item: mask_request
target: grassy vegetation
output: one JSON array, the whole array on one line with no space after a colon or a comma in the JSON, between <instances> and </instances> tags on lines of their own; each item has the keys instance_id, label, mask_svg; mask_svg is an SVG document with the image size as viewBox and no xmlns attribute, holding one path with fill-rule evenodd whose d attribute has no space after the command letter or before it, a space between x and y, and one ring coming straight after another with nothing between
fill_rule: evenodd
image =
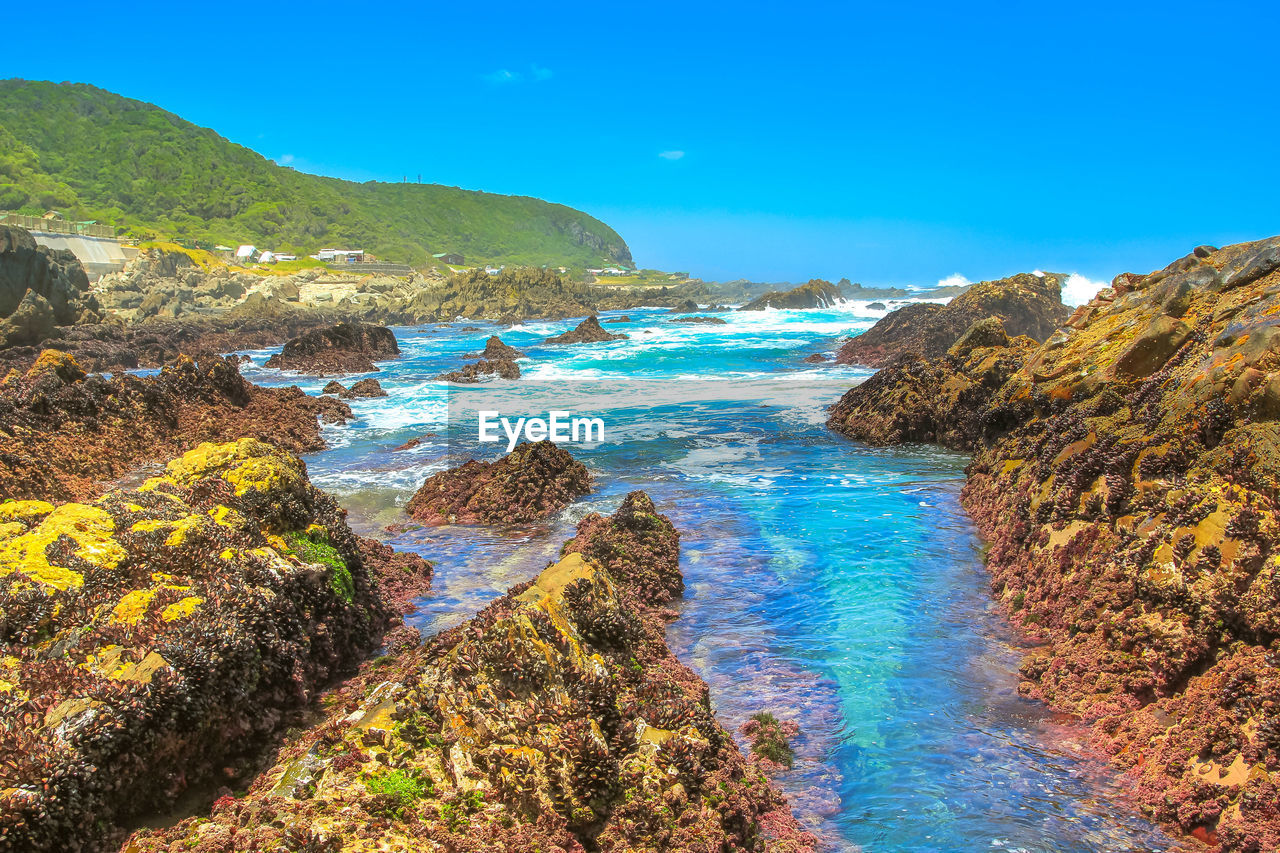
<instances>
[{"instance_id":1,"label":"grassy vegetation","mask_svg":"<svg viewBox=\"0 0 1280 853\"><path fill-rule=\"evenodd\" d=\"M602 275L597 278L597 283L603 287L624 287L628 288L661 287L666 287L678 285L689 280L688 274L681 272L673 273L650 269L643 269L627 275Z\"/></svg>"},{"instance_id":2,"label":"grassy vegetation","mask_svg":"<svg viewBox=\"0 0 1280 853\"><path fill-rule=\"evenodd\" d=\"M604 223L571 208L531 198L499 195L429 184L356 183L296 172L152 105L122 97L88 85L0 80L0 208L38 215L53 208L74 219L102 221L135 238L162 238L234 245L246 243L303 256L327 245L362 248L385 260L420 265L429 263L433 252L447 251L463 253L468 265L486 262L583 268L610 262L630 262L630 253L621 237Z\"/></svg>"}]
</instances>

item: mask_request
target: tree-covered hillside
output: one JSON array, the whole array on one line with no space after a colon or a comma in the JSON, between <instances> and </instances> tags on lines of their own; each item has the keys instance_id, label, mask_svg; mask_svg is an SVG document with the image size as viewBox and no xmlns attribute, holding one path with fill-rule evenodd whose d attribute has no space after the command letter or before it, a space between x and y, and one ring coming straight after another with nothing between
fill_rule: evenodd
<instances>
[{"instance_id":1,"label":"tree-covered hillside","mask_svg":"<svg viewBox=\"0 0 1280 853\"><path fill-rule=\"evenodd\" d=\"M423 263L435 252L460 252L468 263L483 261L537 265L594 266L605 260L627 262L631 256L623 239L607 225L579 211L533 198L498 195L429 184L356 183L306 174L273 163L253 151L154 106L82 84L0 80L0 209L39 213L55 208L69 217L102 221L135 236L161 236L229 244L253 243L261 247L302 253L325 247L362 248L392 262Z\"/></svg>"}]
</instances>

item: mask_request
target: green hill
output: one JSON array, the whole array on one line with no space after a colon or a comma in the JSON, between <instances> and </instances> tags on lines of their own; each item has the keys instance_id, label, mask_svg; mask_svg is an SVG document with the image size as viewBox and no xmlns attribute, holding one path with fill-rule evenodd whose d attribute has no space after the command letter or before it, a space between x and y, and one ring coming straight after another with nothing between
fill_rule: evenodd
<instances>
[{"instance_id":1,"label":"green hill","mask_svg":"<svg viewBox=\"0 0 1280 853\"><path fill-rule=\"evenodd\" d=\"M630 262L630 251L621 237L607 225L575 209L532 198L500 195L429 184L357 183L302 173L280 165L155 106L82 84L0 80L0 208L38 214L54 208L71 218L97 220L136 237L157 236L228 244L253 243L261 247L303 253L326 247L362 248L388 261L422 264L435 252L461 252L469 263L481 261L534 265L594 266L603 261Z\"/></svg>"}]
</instances>

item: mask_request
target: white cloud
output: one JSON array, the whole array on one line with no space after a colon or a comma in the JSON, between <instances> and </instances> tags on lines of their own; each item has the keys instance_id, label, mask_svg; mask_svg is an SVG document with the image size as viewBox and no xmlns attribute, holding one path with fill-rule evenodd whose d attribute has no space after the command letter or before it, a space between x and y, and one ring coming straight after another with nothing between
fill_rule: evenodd
<instances>
[{"instance_id":1,"label":"white cloud","mask_svg":"<svg viewBox=\"0 0 1280 853\"><path fill-rule=\"evenodd\" d=\"M959 273L954 273L938 281L938 287L964 286L971 284L970 279Z\"/></svg>"},{"instance_id":2,"label":"white cloud","mask_svg":"<svg viewBox=\"0 0 1280 853\"><path fill-rule=\"evenodd\" d=\"M1073 273L1067 279L1062 288L1062 302L1067 305L1072 306L1082 305L1092 300L1095 295L1102 289L1110 286L1109 283L1090 280L1077 273Z\"/></svg>"},{"instance_id":3,"label":"white cloud","mask_svg":"<svg viewBox=\"0 0 1280 853\"><path fill-rule=\"evenodd\" d=\"M685 156L685 152L682 150L666 150L668 151L663 151L658 154L659 157L666 160L673 161L680 160Z\"/></svg>"},{"instance_id":4,"label":"white cloud","mask_svg":"<svg viewBox=\"0 0 1280 853\"><path fill-rule=\"evenodd\" d=\"M484 79L493 84L512 84L521 83L527 80L539 82L551 79L555 75L552 70L535 64L530 66L528 73L506 69L500 69L485 75Z\"/></svg>"},{"instance_id":5,"label":"white cloud","mask_svg":"<svg viewBox=\"0 0 1280 853\"><path fill-rule=\"evenodd\" d=\"M277 162L281 165L287 166L292 164L295 159L294 155L290 154L285 154L277 158Z\"/></svg>"}]
</instances>

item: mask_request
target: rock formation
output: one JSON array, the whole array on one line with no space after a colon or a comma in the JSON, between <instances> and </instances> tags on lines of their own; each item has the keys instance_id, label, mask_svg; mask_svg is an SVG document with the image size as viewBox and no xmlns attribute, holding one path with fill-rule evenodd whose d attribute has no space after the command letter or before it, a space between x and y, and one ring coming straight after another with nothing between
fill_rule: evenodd
<instances>
[{"instance_id":1,"label":"rock formation","mask_svg":"<svg viewBox=\"0 0 1280 853\"><path fill-rule=\"evenodd\" d=\"M472 460L459 467L434 474L417 491L406 508L410 516L429 524L462 523L522 523L541 519L554 514L591 489L591 477L586 467L552 442L544 440L536 443L524 443L498 461L490 463Z\"/></svg>"},{"instance_id":2,"label":"rock formation","mask_svg":"<svg viewBox=\"0 0 1280 853\"><path fill-rule=\"evenodd\" d=\"M494 335L487 339L484 350L480 353L467 353L462 357L468 359L476 358L496 361L501 360L512 360L525 357L524 354L503 342L498 336Z\"/></svg>"},{"instance_id":3,"label":"rock formation","mask_svg":"<svg viewBox=\"0 0 1280 853\"><path fill-rule=\"evenodd\" d=\"M952 392L955 446L977 446L962 498L988 542L993 591L1012 618L1040 647L1024 661L1022 691L1089 721L1101 747L1122 767L1147 814L1207 841L1216 851L1280 850L1280 637L1280 519L1280 324L1280 237L1218 249L1206 246L1150 275L1123 275L1077 312L994 391ZM901 372L901 391L892 390L892 367L879 387L855 389L848 410L903 405L886 419L914 418L916 373L938 374L943 387L974 382L985 372L994 383L1004 369L985 368L1002 347L981 347Z\"/></svg>"},{"instance_id":4,"label":"rock formation","mask_svg":"<svg viewBox=\"0 0 1280 853\"><path fill-rule=\"evenodd\" d=\"M689 316L687 317L677 317L672 319L671 322L676 323L699 324L710 324L723 325L727 323L723 318L707 316Z\"/></svg>"},{"instance_id":5,"label":"rock formation","mask_svg":"<svg viewBox=\"0 0 1280 853\"><path fill-rule=\"evenodd\" d=\"M763 310L767 308L784 309L810 309L831 307L841 299L841 293L837 286L820 279L815 279L786 291L771 291L749 302L738 310L746 311Z\"/></svg>"},{"instance_id":6,"label":"rock formation","mask_svg":"<svg viewBox=\"0 0 1280 853\"><path fill-rule=\"evenodd\" d=\"M476 383L487 377L495 376L505 379L518 379L522 375L519 366L513 361L507 358L499 358L492 360L483 359L473 364L466 364L460 369L444 373L433 377L437 380L458 383Z\"/></svg>"},{"instance_id":7,"label":"rock formation","mask_svg":"<svg viewBox=\"0 0 1280 853\"><path fill-rule=\"evenodd\" d=\"M990 318L976 323L941 358L929 360L909 352L894 359L868 379L845 394L831 411L827 427L848 437L875 445L933 442L953 449L974 450L982 433L982 415L989 400L1016 371L1020 370L1037 343L1025 336L1009 340L998 319Z\"/></svg>"},{"instance_id":8,"label":"rock formation","mask_svg":"<svg viewBox=\"0 0 1280 853\"><path fill-rule=\"evenodd\" d=\"M1040 275L1023 273L1005 279L974 284L944 306L933 303L913 303L891 312L866 331L846 342L837 353L836 363L882 367L896 356L910 352L928 359L940 358L973 323L991 317L997 318L1011 337L1027 336L1038 342L1046 340L1068 316L1068 310L1061 302L1061 277L1053 274Z\"/></svg>"},{"instance_id":9,"label":"rock formation","mask_svg":"<svg viewBox=\"0 0 1280 853\"><path fill-rule=\"evenodd\" d=\"M252 439L199 446L135 489L113 491L89 503L7 502L0 505L0 738L5 780L0 796L0 846L6 850L57 851L102 847L118 826L143 812L163 812L188 786L229 778L223 773L276 728L282 711L305 704L319 687L364 656L389 622L359 549L335 502L312 487L298 458Z\"/></svg>"},{"instance_id":10,"label":"rock formation","mask_svg":"<svg viewBox=\"0 0 1280 853\"><path fill-rule=\"evenodd\" d=\"M9 226L0 226L0 347L37 345L47 339L58 335L58 327L97 322L100 318L98 303L91 293L88 278L81 264L71 252L39 246L27 230Z\"/></svg>"},{"instance_id":11,"label":"rock formation","mask_svg":"<svg viewBox=\"0 0 1280 853\"><path fill-rule=\"evenodd\" d=\"M263 286L264 277L217 264L200 265L197 261L197 253L176 248L148 248L128 263L122 271L104 276L97 284L103 307L128 321L157 317L176 319L197 311L226 310L238 305L248 292ZM281 278L270 281L276 287L288 289L288 279ZM290 293L297 300L297 289L295 284Z\"/></svg>"},{"instance_id":12,"label":"rock formation","mask_svg":"<svg viewBox=\"0 0 1280 853\"><path fill-rule=\"evenodd\" d=\"M590 516L560 558L531 582L519 585L467 623L383 660L334 697L326 719L281 753L278 762L242 798L218 800L209 818L188 819L168 829L138 831L122 848L130 853L188 850L243 849L525 851L773 850L782 853L813 851L814 838L802 832L764 776L746 761L711 712L706 685L674 658L665 643L659 602L679 593L678 536L644 493L634 492L612 518ZM666 578L665 586L638 588L630 577ZM608 565L591 556L609 555Z\"/></svg>"},{"instance_id":13,"label":"rock formation","mask_svg":"<svg viewBox=\"0 0 1280 853\"><path fill-rule=\"evenodd\" d=\"M596 316L589 316L575 328L560 335L548 338L543 343L548 344L570 344L613 341L628 338L628 335L620 333L616 334L603 330Z\"/></svg>"},{"instance_id":14,"label":"rock formation","mask_svg":"<svg viewBox=\"0 0 1280 853\"><path fill-rule=\"evenodd\" d=\"M280 353L272 356L264 366L313 374L374 372L377 368L373 360L387 360L399 356L399 349L394 334L385 327L366 324L344 322L331 327L312 331L287 342Z\"/></svg>"},{"instance_id":15,"label":"rock formation","mask_svg":"<svg viewBox=\"0 0 1280 853\"><path fill-rule=\"evenodd\" d=\"M339 395L346 399L388 397L387 393L376 378L368 377L355 382Z\"/></svg>"},{"instance_id":16,"label":"rock formation","mask_svg":"<svg viewBox=\"0 0 1280 853\"><path fill-rule=\"evenodd\" d=\"M37 498L47 500L83 499L142 464L161 463L203 441L224 441L248 436L264 439L298 453L324 448L316 416L336 423L351 415L346 405L330 399L309 397L295 387L274 390L255 386L242 379L234 358L179 359L152 378L119 373L110 379L85 373L72 357L50 349L25 374L11 373L0 384L0 499Z\"/></svg>"}]
</instances>

